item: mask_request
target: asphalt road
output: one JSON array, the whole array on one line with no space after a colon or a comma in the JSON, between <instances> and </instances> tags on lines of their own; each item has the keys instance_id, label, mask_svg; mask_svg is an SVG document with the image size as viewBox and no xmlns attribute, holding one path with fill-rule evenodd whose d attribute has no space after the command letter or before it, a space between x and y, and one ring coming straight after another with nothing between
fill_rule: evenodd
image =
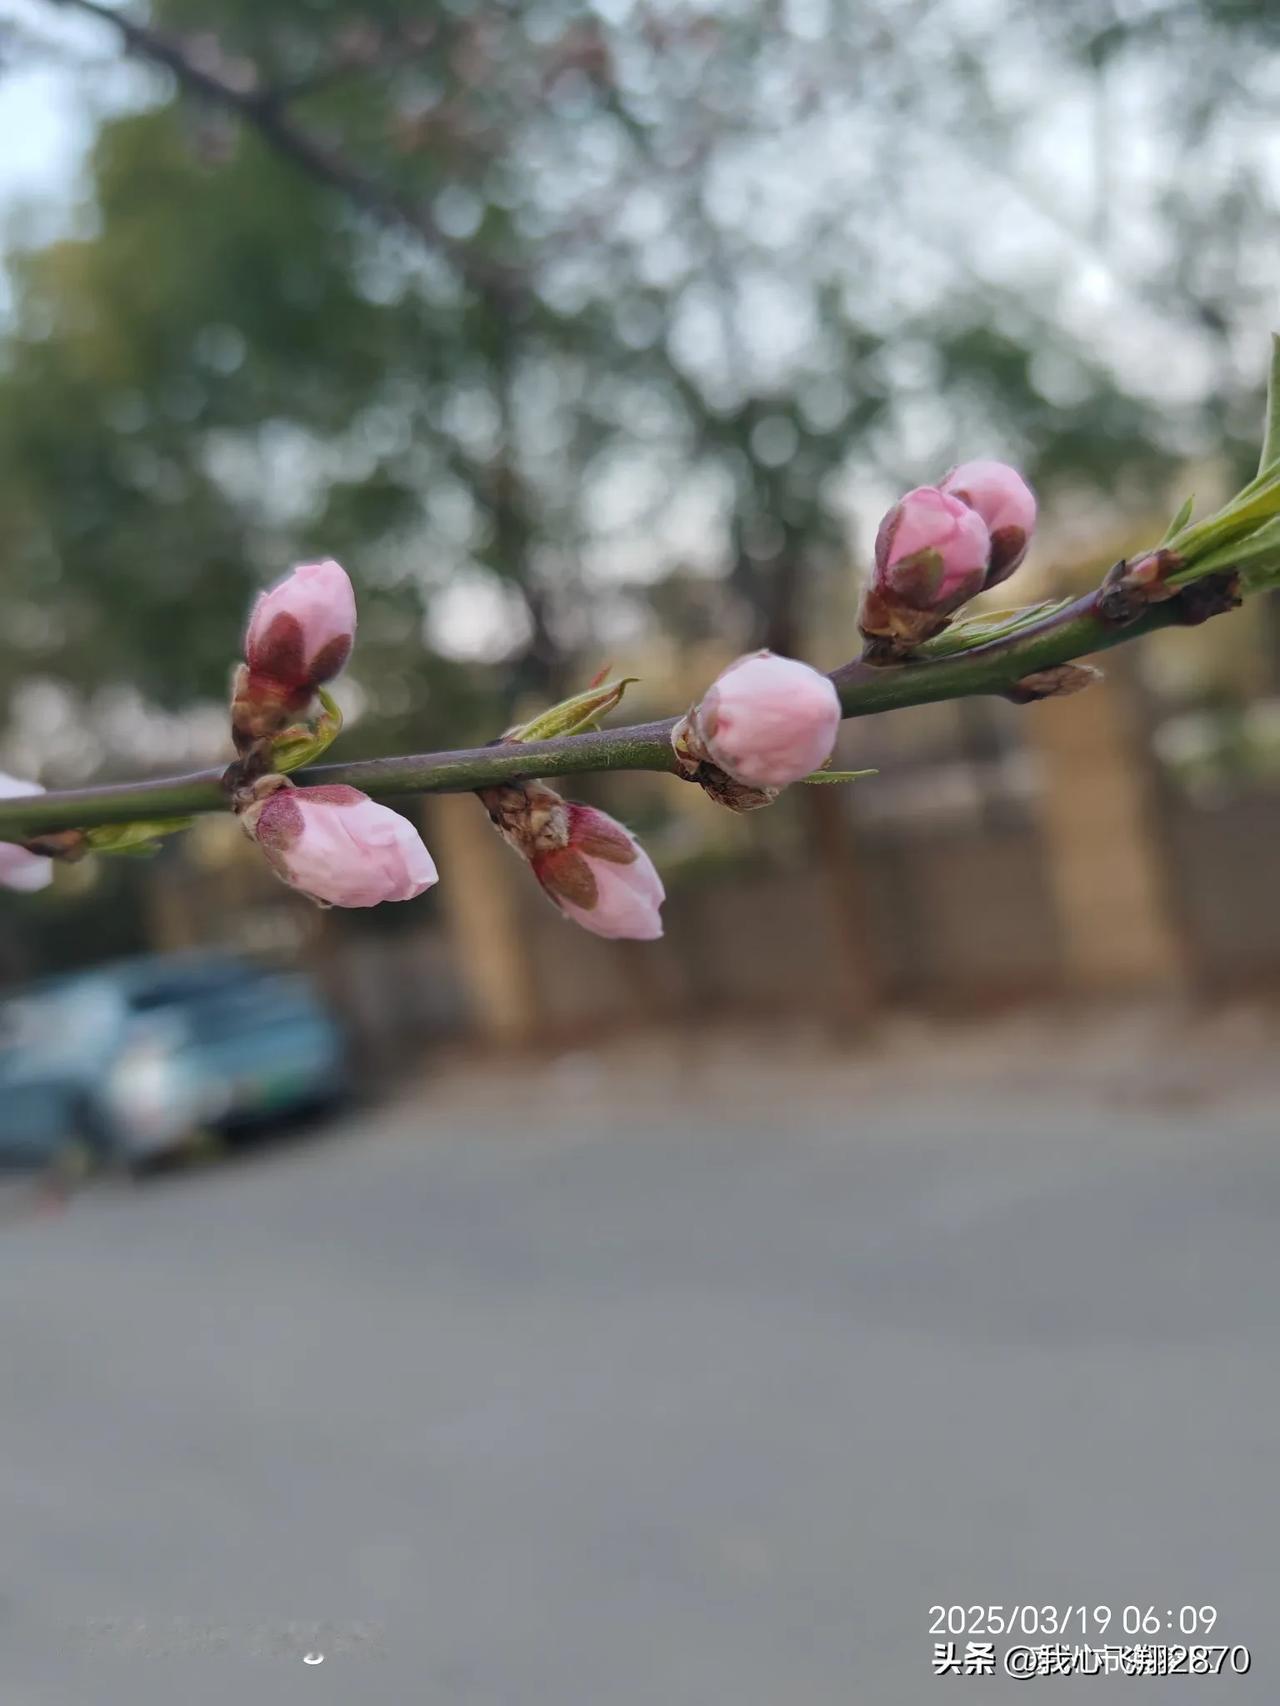
<instances>
[{"instance_id":1,"label":"asphalt road","mask_svg":"<svg viewBox=\"0 0 1280 1706\"><path fill-rule=\"evenodd\" d=\"M307 1145L145 1186L91 1191L65 1211L0 1230L0 1699L4 1706L270 1706L307 1700L394 1706L840 1706L1004 1697L1013 1682L932 1677L931 1606L1079 1605L1124 1608L1217 1607L1217 1639L1254 1648L1249 1678L1037 1682L1093 1700L1280 1699L1275 1607L1280 1590L1280 1160L1273 1104L1178 1110L964 1090L854 1102L745 1093L727 1108L709 1096L559 1095L554 1074L527 1095L420 1098Z\"/></svg>"}]
</instances>

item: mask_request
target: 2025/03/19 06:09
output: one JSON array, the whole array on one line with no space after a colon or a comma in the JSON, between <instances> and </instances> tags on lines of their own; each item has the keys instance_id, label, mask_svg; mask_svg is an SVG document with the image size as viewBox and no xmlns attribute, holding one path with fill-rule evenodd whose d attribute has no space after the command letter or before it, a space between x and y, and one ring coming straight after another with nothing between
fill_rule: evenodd
<instances>
[{"instance_id":1,"label":"2025/03/19 06:09","mask_svg":"<svg viewBox=\"0 0 1280 1706\"><path fill-rule=\"evenodd\" d=\"M1116 1608L1103 1604L932 1605L929 1609L929 1633L956 1635L1103 1635L1109 1631L1132 1636L1166 1634L1205 1637L1212 1631L1218 1619L1218 1609L1209 1605L1126 1605Z\"/></svg>"}]
</instances>

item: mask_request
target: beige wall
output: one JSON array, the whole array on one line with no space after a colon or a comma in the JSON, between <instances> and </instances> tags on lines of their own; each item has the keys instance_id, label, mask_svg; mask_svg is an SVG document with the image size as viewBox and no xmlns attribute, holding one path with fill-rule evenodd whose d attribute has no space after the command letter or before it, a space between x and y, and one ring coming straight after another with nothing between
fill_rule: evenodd
<instances>
[{"instance_id":1,"label":"beige wall","mask_svg":"<svg viewBox=\"0 0 1280 1706\"><path fill-rule=\"evenodd\" d=\"M1067 985L1089 992L1124 993L1137 990L1182 988L1188 977L1187 945L1174 911L1172 878L1139 717L1139 698L1121 665L1110 663L1107 678L1078 695L1025 708L1026 737L1043 765L1039 806L1048 881L1057 908Z\"/></svg>"}]
</instances>

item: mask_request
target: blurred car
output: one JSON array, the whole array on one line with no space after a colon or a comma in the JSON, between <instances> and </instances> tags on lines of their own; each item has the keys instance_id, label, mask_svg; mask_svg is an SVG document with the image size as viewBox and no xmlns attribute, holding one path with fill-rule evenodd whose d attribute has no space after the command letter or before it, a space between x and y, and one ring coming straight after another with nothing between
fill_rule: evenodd
<instances>
[{"instance_id":1,"label":"blurred car","mask_svg":"<svg viewBox=\"0 0 1280 1706\"><path fill-rule=\"evenodd\" d=\"M349 1079L343 1034L306 977L262 967L231 954L204 953L136 959L35 984L0 1003L0 1162L39 1165L80 1149L97 1161L137 1166L187 1146L203 1133L338 1102L348 1093Z\"/></svg>"}]
</instances>

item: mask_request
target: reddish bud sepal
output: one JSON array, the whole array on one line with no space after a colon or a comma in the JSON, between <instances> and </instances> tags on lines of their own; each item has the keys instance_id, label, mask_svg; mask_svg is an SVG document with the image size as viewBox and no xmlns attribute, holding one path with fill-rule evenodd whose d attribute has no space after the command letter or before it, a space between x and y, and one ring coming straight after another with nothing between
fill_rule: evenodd
<instances>
[{"instance_id":1,"label":"reddish bud sepal","mask_svg":"<svg viewBox=\"0 0 1280 1706\"><path fill-rule=\"evenodd\" d=\"M286 730L305 721L312 706L314 695L309 687L291 687L272 676L255 672L242 663L235 671L230 710L232 736L237 750L241 755L281 734Z\"/></svg>"}]
</instances>

